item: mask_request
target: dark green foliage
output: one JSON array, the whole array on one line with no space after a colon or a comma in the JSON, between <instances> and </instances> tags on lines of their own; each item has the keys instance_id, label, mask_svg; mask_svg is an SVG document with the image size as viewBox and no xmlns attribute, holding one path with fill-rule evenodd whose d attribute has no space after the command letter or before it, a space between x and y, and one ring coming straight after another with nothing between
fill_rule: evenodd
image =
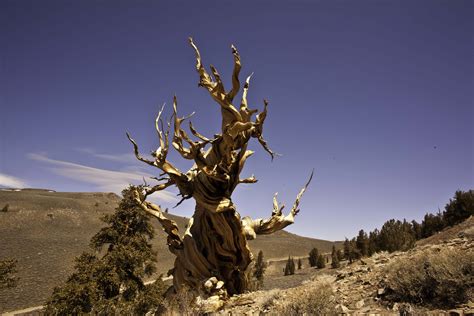
<instances>
[{"instance_id":1,"label":"dark green foliage","mask_svg":"<svg viewBox=\"0 0 474 316\"><path fill-rule=\"evenodd\" d=\"M302 262L300 257L297 262L298 271L299 270L303 269L302 268Z\"/></svg>"},{"instance_id":2,"label":"dark green foliage","mask_svg":"<svg viewBox=\"0 0 474 316\"><path fill-rule=\"evenodd\" d=\"M463 221L472 215L474 215L474 190L470 190L466 192L460 191L456 191L455 194L454 199L450 199L449 203L445 207L445 211L443 214L443 218L446 226L452 226L457 224Z\"/></svg>"},{"instance_id":3,"label":"dark green foliage","mask_svg":"<svg viewBox=\"0 0 474 316\"><path fill-rule=\"evenodd\" d=\"M317 262L316 267L319 269L321 269L325 267L326 262L325 257L321 254L320 253L317 259Z\"/></svg>"},{"instance_id":4,"label":"dark green foliage","mask_svg":"<svg viewBox=\"0 0 474 316\"><path fill-rule=\"evenodd\" d=\"M356 239L356 246L362 256L367 256L368 254L369 240L367 235L368 234L363 231L365 230L360 230L358 235Z\"/></svg>"},{"instance_id":5,"label":"dark green foliage","mask_svg":"<svg viewBox=\"0 0 474 316\"><path fill-rule=\"evenodd\" d=\"M344 259L344 257L342 251L339 249L338 248L336 252L337 256L339 262Z\"/></svg>"},{"instance_id":6,"label":"dark green foliage","mask_svg":"<svg viewBox=\"0 0 474 316\"><path fill-rule=\"evenodd\" d=\"M1 212L8 212L9 210L9 204L6 204L0 211Z\"/></svg>"},{"instance_id":7,"label":"dark green foliage","mask_svg":"<svg viewBox=\"0 0 474 316\"><path fill-rule=\"evenodd\" d=\"M424 218L421 224L421 238L426 238L440 231L446 226L444 222L442 213L438 211L437 215L429 213L425 214Z\"/></svg>"},{"instance_id":8,"label":"dark green foliage","mask_svg":"<svg viewBox=\"0 0 474 316\"><path fill-rule=\"evenodd\" d=\"M350 242L346 236L344 243L344 249L343 247L344 253L344 257L346 260L350 260L350 256L351 248Z\"/></svg>"},{"instance_id":9,"label":"dark green foliage","mask_svg":"<svg viewBox=\"0 0 474 316\"><path fill-rule=\"evenodd\" d=\"M415 242L415 237L410 223L405 220L401 221L392 219L386 222L382 227L379 237L379 243L382 249L380 250L385 250L391 252L400 250L405 251L413 247Z\"/></svg>"},{"instance_id":10,"label":"dark green foliage","mask_svg":"<svg viewBox=\"0 0 474 316\"><path fill-rule=\"evenodd\" d=\"M418 240L422 238L422 225L417 222L414 220L413 219L411 223L413 231L416 240Z\"/></svg>"},{"instance_id":11,"label":"dark green foliage","mask_svg":"<svg viewBox=\"0 0 474 316\"><path fill-rule=\"evenodd\" d=\"M379 241L379 233L378 229L375 229L375 230L369 233L368 242L368 256L371 256L376 252L380 250Z\"/></svg>"},{"instance_id":12,"label":"dark green foliage","mask_svg":"<svg viewBox=\"0 0 474 316\"><path fill-rule=\"evenodd\" d=\"M263 253L261 249L258 254L257 259L253 273L253 277L257 280L257 289L261 288L263 286L264 276L264 275L267 265L264 260Z\"/></svg>"},{"instance_id":13,"label":"dark green foliage","mask_svg":"<svg viewBox=\"0 0 474 316\"><path fill-rule=\"evenodd\" d=\"M295 272L295 263L293 258L289 256L284 270L284 274L285 276L289 275L293 275Z\"/></svg>"},{"instance_id":14,"label":"dark green foliage","mask_svg":"<svg viewBox=\"0 0 474 316\"><path fill-rule=\"evenodd\" d=\"M317 248L313 248L309 253L309 261L310 267L315 267L317 265L317 261L319 253Z\"/></svg>"},{"instance_id":15,"label":"dark green foliage","mask_svg":"<svg viewBox=\"0 0 474 316\"><path fill-rule=\"evenodd\" d=\"M339 268L340 266L339 257L336 250L335 246L333 246L332 251L332 252L331 256L332 260L331 264L332 268Z\"/></svg>"},{"instance_id":16,"label":"dark green foliage","mask_svg":"<svg viewBox=\"0 0 474 316\"><path fill-rule=\"evenodd\" d=\"M122 192L123 198L114 214L105 216L102 220L108 225L103 228L91 239L90 246L98 253L105 253L101 256L84 253L76 259L75 271L61 287L55 288L52 296L46 304L46 313L54 315L91 313L104 314L144 314L149 310L158 308L161 304L164 287L163 282L159 279L151 285L144 285L143 277L150 276L155 271L156 255L149 241L153 236L153 228L149 221L148 215L136 204L131 195L132 186Z\"/></svg>"},{"instance_id":17,"label":"dark green foliage","mask_svg":"<svg viewBox=\"0 0 474 316\"><path fill-rule=\"evenodd\" d=\"M360 258L361 256L360 252L357 248L356 238L349 240L346 237L344 244L344 255L345 259L349 260L349 263L351 263L355 260Z\"/></svg>"},{"instance_id":18,"label":"dark green foliage","mask_svg":"<svg viewBox=\"0 0 474 316\"><path fill-rule=\"evenodd\" d=\"M0 261L0 289L16 287L18 279L13 275L17 272L16 268L17 260L15 259L6 259Z\"/></svg>"}]
</instances>

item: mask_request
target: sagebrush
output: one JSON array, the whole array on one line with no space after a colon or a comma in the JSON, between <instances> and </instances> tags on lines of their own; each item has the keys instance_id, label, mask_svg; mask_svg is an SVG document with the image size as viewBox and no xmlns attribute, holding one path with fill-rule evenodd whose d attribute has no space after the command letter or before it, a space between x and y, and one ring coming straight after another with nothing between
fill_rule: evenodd
<instances>
[{"instance_id":1,"label":"sagebrush","mask_svg":"<svg viewBox=\"0 0 474 316\"><path fill-rule=\"evenodd\" d=\"M386 269L387 278L386 285L389 290L387 297L390 300L400 302L409 302L417 304L429 305L439 308L452 308L460 304L466 303L473 298L474 274L474 250L471 249L465 250L447 248L438 250L426 250L411 257L409 263L403 260L398 260L390 264Z\"/></svg>"}]
</instances>

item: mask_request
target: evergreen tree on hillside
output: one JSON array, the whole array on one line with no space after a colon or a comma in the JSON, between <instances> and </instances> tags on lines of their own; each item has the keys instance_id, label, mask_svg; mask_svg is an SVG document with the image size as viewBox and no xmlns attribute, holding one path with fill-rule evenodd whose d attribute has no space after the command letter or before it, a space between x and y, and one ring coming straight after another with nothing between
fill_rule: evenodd
<instances>
[{"instance_id":1,"label":"evergreen tree on hillside","mask_svg":"<svg viewBox=\"0 0 474 316\"><path fill-rule=\"evenodd\" d=\"M460 191L456 191L455 194L454 199L450 199L449 203L445 207L445 211L443 214L443 218L446 226L452 226L457 224L463 221L472 215L474 215L474 190L470 190L466 192Z\"/></svg>"},{"instance_id":2,"label":"evergreen tree on hillside","mask_svg":"<svg viewBox=\"0 0 474 316\"><path fill-rule=\"evenodd\" d=\"M297 263L298 269L299 270L303 269L302 268L302 263L301 258L299 258Z\"/></svg>"},{"instance_id":3,"label":"evergreen tree on hillside","mask_svg":"<svg viewBox=\"0 0 474 316\"><path fill-rule=\"evenodd\" d=\"M434 234L439 231L440 231L446 226L444 222L443 215L439 210L437 214L426 213L424 217L421 224L421 234L422 238L426 238Z\"/></svg>"},{"instance_id":4,"label":"evergreen tree on hillside","mask_svg":"<svg viewBox=\"0 0 474 316\"><path fill-rule=\"evenodd\" d=\"M350 252L349 259L350 263L354 262L356 260L361 258L361 253L357 246L357 242L356 238L352 238L350 241L349 245Z\"/></svg>"},{"instance_id":5,"label":"evergreen tree on hillside","mask_svg":"<svg viewBox=\"0 0 474 316\"><path fill-rule=\"evenodd\" d=\"M418 221L412 220L411 224L412 226L413 232L415 236L415 239L418 240L422 238L422 225L417 222Z\"/></svg>"},{"instance_id":6,"label":"evergreen tree on hillside","mask_svg":"<svg viewBox=\"0 0 474 316\"><path fill-rule=\"evenodd\" d=\"M135 187L131 186L122 192L123 198L114 214L105 216L103 220L107 225L98 232L91 240L90 246L99 254L104 249L103 256L84 253L76 259L75 271L62 286L55 288L52 295L47 302L45 311L47 315L62 315L92 313L90 314L144 314L151 310L155 310L161 306L164 285L160 278L150 285L145 285L143 279L151 275L156 269L156 253L152 249L150 241L154 233L147 214L138 206L132 196ZM141 187L137 187L141 193Z\"/></svg>"},{"instance_id":7,"label":"evergreen tree on hillside","mask_svg":"<svg viewBox=\"0 0 474 316\"><path fill-rule=\"evenodd\" d=\"M257 288L261 288L263 286L264 276L264 275L267 265L264 260L263 253L261 249L258 254L257 259L255 265L253 276L257 280L258 284L257 283Z\"/></svg>"},{"instance_id":8,"label":"evergreen tree on hillside","mask_svg":"<svg viewBox=\"0 0 474 316\"><path fill-rule=\"evenodd\" d=\"M340 249L336 249L338 250L336 251L339 262L343 260L344 258L342 251Z\"/></svg>"},{"instance_id":9,"label":"evergreen tree on hillside","mask_svg":"<svg viewBox=\"0 0 474 316\"><path fill-rule=\"evenodd\" d=\"M331 264L332 268L339 268L340 266L339 258L335 247L334 244L332 248L332 252L331 256L332 260Z\"/></svg>"},{"instance_id":10,"label":"evergreen tree on hillside","mask_svg":"<svg viewBox=\"0 0 474 316\"><path fill-rule=\"evenodd\" d=\"M367 234L361 229L356 239L356 247L359 251L361 255L362 256L367 256L368 254L368 246L369 240Z\"/></svg>"},{"instance_id":11,"label":"evergreen tree on hillside","mask_svg":"<svg viewBox=\"0 0 474 316\"><path fill-rule=\"evenodd\" d=\"M350 253L351 251L350 242L346 236L343 247L344 254L344 258L347 260L350 260Z\"/></svg>"},{"instance_id":12,"label":"evergreen tree on hillside","mask_svg":"<svg viewBox=\"0 0 474 316\"><path fill-rule=\"evenodd\" d=\"M295 272L295 263L293 258L289 256L284 270L284 274L285 276L289 275L293 275Z\"/></svg>"},{"instance_id":13,"label":"evergreen tree on hillside","mask_svg":"<svg viewBox=\"0 0 474 316\"><path fill-rule=\"evenodd\" d=\"M368 256L371 256L376 252L380 250L379 243L379 233L378 229L375 229L375 230L369 233L368 244Z\"/></svg>"},{"instance_id":14,"label":"evergreen tree on hillside","mask_svg":"<svg viewBox=\"0 0 474 316\"><path fill-rule=\"evenodd\" d=\"M315 267L317 264L318 255L319 253L317 248L313 248L309 253L309 261L310 267Z\"/></svg>"},{"instance_id":15,"label":"evergreen tree on hillside","mask_svg":"<svg viewBox=\"0 0 474 316\"><path fill-rule=\"evenodd\" d=\"M321 254L320 253L317 259L317 262L316 267L319 269L321 269L325 267L326 261L323 255Z\"/></svg>"},{"instance_id":16,"label":"evergreen tree on hillside","mask_svg":"<svg viewBox=\"0 0 474 316\"><path fill-rule=\"evenodd\" d=\"M391 252L400 250L405 251L413 247L415 242L415 236L411 224L405 220L402 222L398 220L391 219L384 224L380 232L380 238L379 236L381 250L385 250Z\"/></svg>"}]
</instances>

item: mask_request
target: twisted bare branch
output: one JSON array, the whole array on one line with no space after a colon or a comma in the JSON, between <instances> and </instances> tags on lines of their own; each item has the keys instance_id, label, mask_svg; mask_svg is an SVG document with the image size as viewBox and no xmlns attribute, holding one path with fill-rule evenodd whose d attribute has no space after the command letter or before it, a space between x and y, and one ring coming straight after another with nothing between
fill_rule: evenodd
<instances>
[{"instance_id":1,"label":"twisted bare branch","mask_svg":"<svg viewBox=\"0 0 474 316\"><path fill-rule=\"evenodd\" d=\"M133 193L133 197L136 202L144 211L153 216L157 218L164 230L167 235L167 244L171 252L175 254L177 253L177 251L183 248L183 243L181 238L179 235L179 230L176 222L172 220L167 218L163 213L158 205L146 201L140 198L140 194L136 188Z\"/></svg>"},{"instance_id":2,"label":"twisted bare branch","mask_svg":"<svg viewBox=\"0 0 474 316\"><path fill-rule=\"evenodd\" d=\"M273 205L272 216L266 219L259 219L253 220L249 217L244 217L242 221L243 228L246 235L247 239L253 239L259 234L270 234L282 229L289 225L294 223L294 217L298 214L299 210L299 204L302 197L304 193L308 187L311 181L313 176L314 170L313 170L308 181L298 194L291 210L288 215L284 216L282 212L284 208L284 205L279 205L277 198L277 194L274 195L273 201Z\"/></svg>"}]
</instances>

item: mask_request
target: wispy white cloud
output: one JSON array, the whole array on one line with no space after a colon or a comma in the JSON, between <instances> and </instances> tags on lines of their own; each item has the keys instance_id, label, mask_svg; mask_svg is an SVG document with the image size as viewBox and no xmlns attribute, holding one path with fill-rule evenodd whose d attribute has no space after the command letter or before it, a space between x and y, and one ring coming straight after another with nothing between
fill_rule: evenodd
<instances>
[{"instance_id":1,"label":"wispy white cloud","mask_svg":"<svg viewBox=\"0 0 474 316\"><path fill-rule=\"evenodd\" d=\"M27 182L24 180L17 177L12 176L1 173L0 174L0 187L15 188L23 188L28 186Z\"/></svg>"},{"instance_id":2,"label":"wispy white cloud","mask_svg":"<svg viewBox=\"0 0 474 316\"><path fill-rule=\"evenodd\" d=\"M110 154L100 153L91 148L76 148L77 151L91 155L91 156L105 160L124 163L137 163L138 160L136 158L133 153L114 154Z\"/></svg>"},{"instance_id":3,"label":"wispy white cloud","mask_svg":"<svg viewBox=\"0 0 474 316\"><path fill-rule=\"evenodd\" d=\"M49 164L53 172L64 177L94 185L96 189L105 192L111 192L120 193L127 185L132 183L134 184L143 183L143 178L147 178L151 175L141 172L130 172L107 170L79 164L71 162L53 159L49 158L45 153L31 153L27 155L30 159L44 163ZM174 202L178 200L173 194L167 191L159 191L154 194L156 200L160 200L166 202Z\"/></svg>"}]
</instances>

